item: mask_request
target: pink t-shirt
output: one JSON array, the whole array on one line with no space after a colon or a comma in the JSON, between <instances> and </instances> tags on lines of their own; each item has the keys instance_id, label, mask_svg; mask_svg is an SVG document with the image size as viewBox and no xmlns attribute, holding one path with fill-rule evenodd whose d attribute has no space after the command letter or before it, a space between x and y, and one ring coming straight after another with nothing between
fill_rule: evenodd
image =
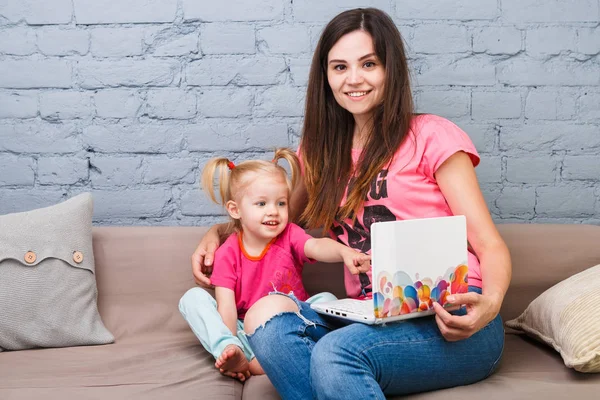
<instances>
[{"instance_id":1,"label":"pink t-shirt","mask_svg":"<svg viewBox=\"0 0 600 400\"><path fill-rule=\"evenodd\" d=\"M304 230L295 224L289 223L281 234L268 244L261 255L257 257L252 257L246 253L240 240L241 236L236 233L232 234L216 251L214 263L219 266L213 270L211 281L214 285L231 289L235 292L236 305L239 319L243 319L247 311L254 303L274 290L285 293L293 292L296 298L304 302L308 297L302 282L302 270L305 262L313 262L305 255L304 248L307 240L311 238Z\"/></svg>"},{"instance_id":2,"label":"pink t-shirt","mask_svg":"<svg viewBox=\"0 0 600 400\"><path fill-rule=\"evenodd\" d=\"M438 116L427 114L413 118L409 135L397 151L389 167L381 171L373 181L363 208L352 225L351 219L346 220L341 224L335 222L331 230L331 236L352 248L369 254L371 249L370 234L370 227L373 222L449 216L453 215L436 181L434 174L443 162L458 151L466 151L475 167L479 162L479 156L472 142L466 133L450 121ZM475 255L469 252L468 256L469 274L469 285L481 287L481 276L479 262ZM351 275L345 268L345 285L348 296L357 297L361 295L361 284L358 276ZM354 164L358 161L360 150L353 150L352 155ZM372 275L368 272L369 281ZM341 204L345 204L345 196Z\"/></svg>"}]
</instances>

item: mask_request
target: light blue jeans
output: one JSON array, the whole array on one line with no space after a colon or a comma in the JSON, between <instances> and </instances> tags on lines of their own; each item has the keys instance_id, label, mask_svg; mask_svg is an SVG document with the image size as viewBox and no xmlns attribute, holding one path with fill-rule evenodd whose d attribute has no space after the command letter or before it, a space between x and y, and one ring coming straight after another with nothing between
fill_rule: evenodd
<instances>
[{"instance_id":1,"label":"light blue jeans","mask_svg":"<svg viewBox=\"0 0 600 400\"><path fill-rule=\"evenodd\" d=\"M385 395L400 395L428 391L473 383L487 377L495 370L502 354L504 343L504 331L500 315L468 339L452 342L446 341L440 333L433 316L412 319L396 323L372 326L356 323L344 325L316 313L308 304L297 300L290 296L299 305L300 315L293 312L279 313L248 337L260 364L283 399L385 399ZM482 292L479 288L469 286L469 291ZM460 315L466 312L464 308L452 313Z\"/></svg>"},{"instance_id":2,"label":"light blue jeans","mask_svg":"<svg viewBox=\"0 0 600 400\"><path fill-rule=\"evenodd\" d=\"M207 351L212 354L215 359L219 357L223 351L227 346L232 344L241 348L249 361L255 357L244 331L243 321L237 320L237 335L234 336L225 324L217 310L217 304L215 299L206 290L196 287L187 291L180 300L179 305L180 312L191 328L193 332ZM335 300L336 298L333 294L325 292L314 295L308 299L307 303L311 303Z\"/></svg>"}]
</instances>

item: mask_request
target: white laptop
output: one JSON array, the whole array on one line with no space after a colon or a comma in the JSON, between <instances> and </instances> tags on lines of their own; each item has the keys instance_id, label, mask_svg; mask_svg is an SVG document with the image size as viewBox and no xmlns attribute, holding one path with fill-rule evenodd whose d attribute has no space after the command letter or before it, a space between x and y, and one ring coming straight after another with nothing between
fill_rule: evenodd
<instances>
[{"instance_id":1,"label":"white laptop","mask_svg":"<svg viewBox=\"0 0 600 400\"><path fill-rule=\"evenodd\" d=\"M368 324L379 324L434 314L432 302L437 302L449 310L457 309L459 305L449 305L445 297L454 293L466 293L468 289L468 260L466 222L465 216L442 217L383 222L374 223L371 227L372 299L363 300L347 299L311 304L315 311L330 316Z\"/></svg>"}]
</instances>

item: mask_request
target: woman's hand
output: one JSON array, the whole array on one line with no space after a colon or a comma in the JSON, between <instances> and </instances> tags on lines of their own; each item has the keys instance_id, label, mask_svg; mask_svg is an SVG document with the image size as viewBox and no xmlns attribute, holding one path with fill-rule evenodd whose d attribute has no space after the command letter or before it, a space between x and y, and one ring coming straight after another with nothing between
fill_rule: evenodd
<instances>
[{"instance_id":1,"label":"woman's hand","mask_svg":"<svg viewBox=\"0 0 600 400\"><path fill-rule=\"evenodd\" d=\"M212 273L213 268L214 254L216 250L220 245L220 239L218 231L218 226L212 226L204 236L192 256L191 261L195 283L204 288L213 288L209 277Z\"/></svg>"},{"instance_id":2,"label":"woman's hand","mask_svg":"<svg viewBox=\"0 0 600 400\"><path fill-rule=\"evenodd\" d=\"M456 304L460 304L466 306L467 314L459 316L451 314L436 301L433 306L436 314L435 319L442 335L448 341L456 341L468 338L484 327L495 318L499 311L502 301L498 296L479 294L475 292L469 292L467 293L450 295L447 299L449 303Z\"/></svg>"}]
</instances>

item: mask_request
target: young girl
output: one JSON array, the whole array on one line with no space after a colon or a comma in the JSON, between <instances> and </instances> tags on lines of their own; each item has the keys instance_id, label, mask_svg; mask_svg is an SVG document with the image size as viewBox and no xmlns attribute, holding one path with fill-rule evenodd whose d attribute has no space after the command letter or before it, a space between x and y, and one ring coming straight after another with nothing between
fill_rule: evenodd
<instances>
[{"instance_id":1,"label":"young girl","mask_svg":"<svg viewBox=\"0 0 600 400\"><path fill-rule=\"evenodd\" d=\"M329 238L314 239L298 226L288 222L289 198L299 179L299 164L296 155L288 149L277 149L272 162L262 161L246 161L236 165L226 158L215 158L208 162L202 174L202 186L213 201L218 203L213 188L214 175L218 169L219 193L223 204L231 218L231 227L235 231L215 253L215 262L220 267L214 270L211 280L215 287L216 302L205 290L198 288L190 289L180 300L180 311L202 344L216 359L215 367L224 374L243 381L250 376L264 373L253 353L243 332L243 322L246 312L256 301L272 292L291 294L299 300L310 302L331 300L335 297L328 293L314 296L309 299L301 280L303 264L311 259L326 262L344 262L352 274L369 271L370 267L370 256L360 253ZM283 158L289 163L291 170L291 181L285 169L276 163Z\"/></svg>"}]
</instances>

